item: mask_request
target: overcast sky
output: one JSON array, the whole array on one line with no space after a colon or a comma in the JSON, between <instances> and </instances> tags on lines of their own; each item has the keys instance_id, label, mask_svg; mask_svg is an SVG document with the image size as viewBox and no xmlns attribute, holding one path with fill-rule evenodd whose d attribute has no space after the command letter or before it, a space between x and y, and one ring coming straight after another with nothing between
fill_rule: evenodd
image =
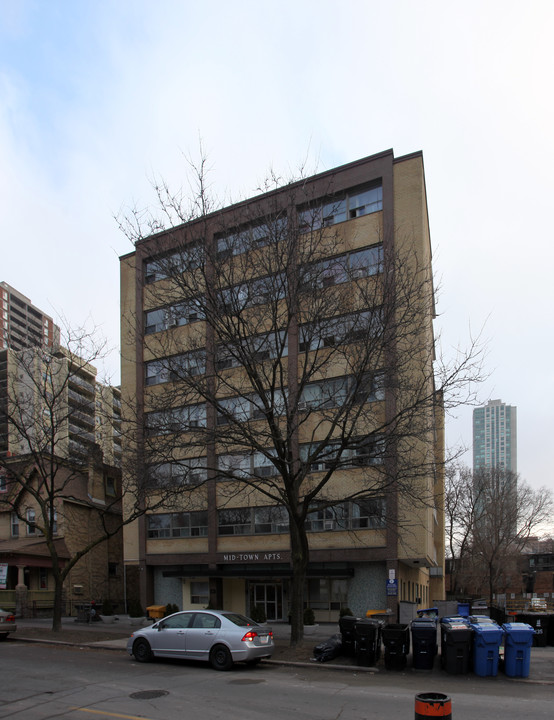
<instances>
[{"instance_id":1,"label":"overcast sky","mask_svg":"<svg viewBox=\"0 0 554 720\"><path fill-rule=\"evenodd\" d=\"M554 413L553 252L554 164L553 60L554 4L551 0L485 0L456 3L439 0L283 0L279 2L159 0L0 0L0 276L48 314L77 326L88 320L97 324L115 349L119 343L119 256L133 249L113 220L122 207L151 203L150 180L155 173L177 188L185 181L184 155L196 155L200 136L210 157L213 188L221 199L253 195L270 168L287 177L305 161L309 171L321 171L391 148L397 156L423 151L435 269L439 287L437 331L446 354L482 330L489 343L487 366L491 376L480 388L481 401L498 398L518 408L518 471L534 486L554 486L550 449ZM447 443L471 445L472 408L463 408L447 422ZM118 382L118 356L115 350L106 368Z\"/></svg>"}]
</instances>

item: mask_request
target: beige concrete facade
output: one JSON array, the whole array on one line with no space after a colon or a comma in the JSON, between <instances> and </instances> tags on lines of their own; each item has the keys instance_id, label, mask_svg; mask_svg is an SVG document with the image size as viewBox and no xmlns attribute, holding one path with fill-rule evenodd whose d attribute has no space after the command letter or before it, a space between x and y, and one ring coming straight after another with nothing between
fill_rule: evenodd
<instances>
[{"instance_id":1,"label":"beige concrete facade","mask_svg":"<svg viewBox=\"0 0 554 720\"><path fill-rule=\"evenodd\" d=\"M335 621L340 608L348 606L357 615L372 609L386 609L397 614L400 602L421 608L444 598L444 521L442 508L444 444L443 409L433 387L433 304L431 249L422 154L397 158L389 151L316 176L290 189L271 193L137 243L136 251L121 258L122 402L134 404L136 417L147 417L172 379L152 381L155 361L194 346L214 350L207 323L190 321L174 326L147 327L159 309L184 300L169 278L148 276L156 257L166 256L184 244L183 237L203 237L206 244L222 236L221 228L265 217L276 202L293 207L292 213L302 212L301 192L324 204L332 186L333 197L348 198L349 214L322 231L321 239L327 238L334 257L344 257L361 250L382 248L384 263L401 268L395 283L414 283L420 290L410 295L412 303L421 303L421 312L399 305L395 312L405 319L404 334L394 339L396 383L377 397L364 430L369 434L395 416L415 430L402 435L393 460L400 488L410 474L410 494L387 487L385 518L366 527L343 529L334 521L313 522L309 534L310 560L305 603L316 610L316 621ZM208 602L241 612L250 612L254 604L263 606L270 619L286 620L288 614L291 550L288 531L276 525L266 534L241 530L241 534L227 534L221 519L222 511L263 508L268 502L261 488L247 488L242 494L230 493L228 485L217 479L218 440L216 415L208 406L206 423L214 428L213 448L205 453L206 481L164 510L160 522L168 523L161 531L149 516L125 528L124 539L125 564L139 588L142 604L172 602L183 608L205 606ZM325 487L329 498L353 497L378 471L369 464L337 469ZM379 274L344 282L337 296L350 313L367 312L367 300L376 284L390 281ZM192 514L206 512L205 526L196 537L173 528L167 518L183 513ZM407 421L399 410L408 403L408 388L416 387L432 401ZM310 379L320 382L345 375L345 363L336 357L323 365ZM322 419L313 413L300 427L298 437L300 447L316 437ZM379 199L370 210L358 215L354 199L368 189L380 188ZM291 384L291 371L303 350L289 338L285 383ZM197 458L198 450L185 436L172 457ZM242 282L256 276L256 253L264 253L264 248L252 251L252 262L243 266ZM248 380L243 368L232 369L233 386ZM142 445L127 444L124 453L143 452L148 440ZM317 467L306 481L316 486L323 473ZM233 397L222 382L218 398Z\"/></svg>"}]
</instances>

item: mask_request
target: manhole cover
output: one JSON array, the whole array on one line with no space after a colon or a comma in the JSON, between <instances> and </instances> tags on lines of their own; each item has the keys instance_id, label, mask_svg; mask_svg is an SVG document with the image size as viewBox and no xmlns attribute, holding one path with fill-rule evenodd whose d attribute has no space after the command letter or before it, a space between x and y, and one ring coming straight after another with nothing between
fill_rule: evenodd
<instances>
[{"instance_id":1,"label":"manhole cover","mask_svg":"<svg viewBox=\"0 0 554 720\"><path fill-rule=\"evenodd\" d=\"M134 699L145 699L143 700L153 699L167 695L170 692L162 690L147 690L145 691L141 691L131 694L130 697Z\"/></svg>"},{"instance_id":2,"label":"manhole cover","mask_svg":"<svg viewBox=\"0 0 554 720\"><path fill-rule=\"evenodd\" d=\"M259 684L265 682L265 680L263 679L238 679L237 680L233 680L230 684L244 685L255 684Z\"/></svg>"}]
</instances>

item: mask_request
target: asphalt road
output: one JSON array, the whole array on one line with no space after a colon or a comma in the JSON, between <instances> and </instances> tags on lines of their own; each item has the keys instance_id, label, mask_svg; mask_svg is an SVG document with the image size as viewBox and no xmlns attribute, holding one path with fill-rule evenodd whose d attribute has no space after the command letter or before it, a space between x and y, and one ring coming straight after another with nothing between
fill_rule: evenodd
<instances>
[{"instance_id":1,"label":"asphalt road","mask_svg":"<svg viewBox=\"0 0 554 720\"><path fill-rule=\"evenodd\" d=\"M263 664L253 669L238 665L228 672L217 672L205 665L176 661L159 661L149 664L139 664L122 652L6 642L0 645L0 668L1 674L0 717L16 720L49 720L53 718L76 720L122 718L148 720L259 720L282 720L289 717L299 720L344 720L413 718L415 695L422 692L446 693L452 699L452 717L456 720L470 720L501 717L505 720L519 720L523 717L552 719L554 702L554 685L519 682L502 677L444 676L426 672L389 674L381 673L336 672L320 666L302 668Z\"/></svg>"}]
</instances>

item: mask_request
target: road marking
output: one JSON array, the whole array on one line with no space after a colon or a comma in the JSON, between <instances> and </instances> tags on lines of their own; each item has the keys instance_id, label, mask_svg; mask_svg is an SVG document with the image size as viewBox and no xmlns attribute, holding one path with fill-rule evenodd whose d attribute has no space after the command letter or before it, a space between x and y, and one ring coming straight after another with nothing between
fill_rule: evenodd
<instances>
[{"instance_id":1,"label":"road marking","mask_svg":"<svg viewBox=\"0 0 554 720\"><path fill-rule=\"evenodd\" d=\"M117 718L121 718L125 720L149 720L144 716L137 716L117 713L113 713L108 711L104 711L84 708L78 707L72 707L71 710L74 710L108 717Z\"/></svg>"}]
</instances>

